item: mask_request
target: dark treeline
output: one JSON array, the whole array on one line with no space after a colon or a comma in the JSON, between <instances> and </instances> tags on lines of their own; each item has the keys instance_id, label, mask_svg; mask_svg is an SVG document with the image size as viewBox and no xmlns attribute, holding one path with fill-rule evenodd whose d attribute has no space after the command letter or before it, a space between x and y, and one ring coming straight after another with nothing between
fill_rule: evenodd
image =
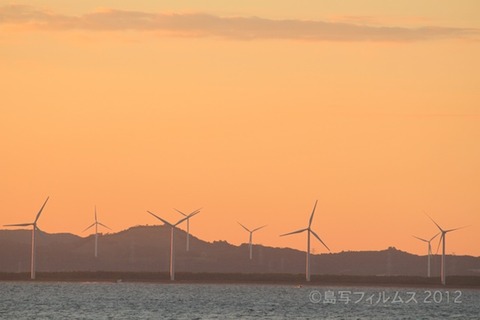
<instances>
[{"instance_id":1,"label":"dark treeline","mask_svg":"<svg viewBox=\"0 0 480 320\"><path fill-rule=\"evenodd\" d=\"M362 276L340 275L312 275L311 283L307 285L332 286L373 286L444 287L439 284L439 278L435 277L430 278L415 276ZM280 284L305 285L305 274L273 274L251 273L198 273L180 272L176 274L176 283L237 283ZM37 281L56 281L79 282L146 282L171 283L168 272L108 272L104 271L90 272L85 272L43 272L37 273ZM446 279L449 287L480 288L480 277L474 276L450 276ZM26 272L22 273L0 273L0 281L25 281L29 280L30 274Z\"/></svg>"}]
</instances>

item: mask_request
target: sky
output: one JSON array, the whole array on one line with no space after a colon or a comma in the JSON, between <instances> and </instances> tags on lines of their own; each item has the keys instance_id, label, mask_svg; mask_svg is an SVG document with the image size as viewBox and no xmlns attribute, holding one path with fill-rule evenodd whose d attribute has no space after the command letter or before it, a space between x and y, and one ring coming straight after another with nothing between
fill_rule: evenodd
<instances>
[{"instance_id":1,"label":"sky","mask_svg":"<svg viewBox=\"0 0 480 320\"><path fill-rule=\"evenodd\" d=\"M426 246L411 235L428 239L438 231L425 212L444 228L469 227L447 234L447 254L480 256L480 3L476 1L299 0L111 1L6 1L0 0L0 224L31 222L47 196L51 197L39 221L39 228L50 233L68 232L87 237L82 231L93 222L96 204L100 221L117 232L133 226L160 224L145 211L149 210L172 222L182 218L173 208L188 212L202 207L202 212L190 221L191 234L207 241L224 240L237 245L248 241L248 235L237 222L251 228L269 225L254 235L254 243L305 250L306 234L279 237L278 235L306 227L315 201L319 200L312 227L333 252L384 249L391 247L417 254L426 254ZM318 241L311 241L315 254L328 252Z\"/></svg>"}]
</instances>

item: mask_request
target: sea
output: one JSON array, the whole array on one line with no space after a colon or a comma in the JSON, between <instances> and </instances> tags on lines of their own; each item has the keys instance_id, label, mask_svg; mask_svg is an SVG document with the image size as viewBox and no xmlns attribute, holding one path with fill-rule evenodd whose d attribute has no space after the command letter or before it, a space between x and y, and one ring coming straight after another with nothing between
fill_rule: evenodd
<instances>
[{"instance_id":1,"label":"sea","mask_svg":"<svg viewBox=\"0 0 480 320\"><path fill-rule=\"evenodd\" d=\"M463 319L480 319L480 290L460 289L373 287L339 287L276 285L227 284L169 284L124 282L116 283L94 282L0 282L0 319Z\"/></svg>"}]
</instances>

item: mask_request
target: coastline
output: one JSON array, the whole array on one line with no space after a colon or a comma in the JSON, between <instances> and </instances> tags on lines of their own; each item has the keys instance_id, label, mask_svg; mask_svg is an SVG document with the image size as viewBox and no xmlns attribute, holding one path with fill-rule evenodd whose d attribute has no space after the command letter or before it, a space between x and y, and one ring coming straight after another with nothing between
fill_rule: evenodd
<instances>
[{"instance_id":1,"label":"coastline","mask_svg":"<svg viewBox=\"0 0 480 320\"><path fill-rule=\"evenodd\" d=\"M452 289L456 288L467 289L480 289L480 277L474 276L453 276L447 277L447 286L441 285L439 277L395 276L361 276L339 275L312 275L311 282L306 282L303 274L290 274L220 273L176 273L176 281L171 281L167 272L116 272L95 271L91 272L38 272L35 280L30 280L30 273L0 273L0 282L78 282L135 283L182 284L225 284L266 285L284 285L318 287L389 287L412 288L445 288Z\"/></svg>"}]
</instances>

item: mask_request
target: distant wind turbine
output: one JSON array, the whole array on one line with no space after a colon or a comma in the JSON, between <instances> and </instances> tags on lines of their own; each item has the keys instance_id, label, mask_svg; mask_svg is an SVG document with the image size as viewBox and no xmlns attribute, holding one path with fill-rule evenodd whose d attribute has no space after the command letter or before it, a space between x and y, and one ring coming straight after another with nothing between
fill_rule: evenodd
<instances>
[{"instance_id":1,"label":"distant wind turbine","mask_svg":"<svg viewBox=\"0 0 480 320\"><path fill-rule=\"evenodd\" d=\"M328 247L320 238L311 228L311 226L313 219L318 200L315 203L313 210L310 217L309 223L307 228L302 229L288 233L280 235L281 236L285 236L293 234L301 233L305 231L307 231L307 242L306 263L306 281L310 281L310 238L312 233L330 252L330 250Z\"/></svg>"},{"instance_id":2,"label":"distant wind turbine","mask_svg":"<svg viewBox=\"0 0 480 320\"><path fill-rule=\"evenodd\" d=\"M189 214L188 215L179 210L175 209L173 210L175 210L179 213L185 217L187 217L186 219L187 223L187 227L186 244L186 251L189 251L189 219L193 213L197 214L200 212L201 208L198 209L194 211Z\"/></svg>"},{"instance_id":3,"label":"distant wind turbine","mask_svg":"<svg viewBox=\"0 0 480 320\"><path fill-rule=\"evenodd\" d=\"M172 282L175 278L175 258L174 237L174 229L175 231L177 225L181 224L184 221L191 217L192 217L198 213L199 212L194 212L185 217L181 219L176 223L172 224L151 212L147 211L150 214L161 221L165 224L170 226L171 228L170 252L170 279Z\"/></svg>"},{"instance_id":4,"label":"distant wind turbine","mask_svg":"<svg viewBox=\"0 0 480 320\"><path fill-rule=\"evenodd\" d=\"M446 283L446 267L445 260L446 240L446 233L465 228L467 226L447 230L443 230L427 213L427 215L437 227L440 231L441 235L439 243L437 248L437 252L440 245L440 242L442 242L442 249L441 270L441 281L444 286Z\"/></svg>"},{"instance_id":5,"label":"distant wind turbine","mask_svg":"<svg viewBox=\"0 0 480 320\"><path fill-rule=\"evenodd\" d=\"M266 225L259 227L255 229L251 230L247 228L239 222L237 223L244 228L248 233L249 231L249 257L251 261L252 259L252 236L254 232L263 228L267 226Z\"/></svg>"},{"instance_id":6,"label":"distant wind turbine","mask_svg":"<svg viewBox=\"0 0 480 320\"><path fill-rule=\"evenodd\" d=\"M413 237L428 244L428 258L427 273L427 277L431 278L431 256L432 252L431 247L431 241L439 235L441 233L438 233L428 240L414 236Z\"/></svg>"},{"instance_id":7,"label":"distant wind turbine","mask_svg":"<svg viewBox=\"0 0 480 320\"><path fill-rule=\"evenodd\" d=\"M97 219L97 215L96 206L95 207L95 222L91 225L82 231L83 232L87 231L89 229L94 226L95 226L95 244L94 255L96 259L98 256L98 225L100 225L110 230L112 230L112 229L98 221Z\"/></svg>"},{"instance_id":8,"label":"distant wind turbine","mask_svg":"<svg viewBox=\"0 0 480 320\"><path fill-rule=\"evenodd\" d=\"M33 223L27 223L15 224L3 225L6 226L32 226L32 238L31 259L31 279L33 280L35 279L36 271L36 263L35 259L36 255L36 247L35 240L36 230L40 230L37 225L37 222L46 204L49 199L49 197L47 197L47 198L37 214L35 219Z\"/></svg>"}]
</instances>

